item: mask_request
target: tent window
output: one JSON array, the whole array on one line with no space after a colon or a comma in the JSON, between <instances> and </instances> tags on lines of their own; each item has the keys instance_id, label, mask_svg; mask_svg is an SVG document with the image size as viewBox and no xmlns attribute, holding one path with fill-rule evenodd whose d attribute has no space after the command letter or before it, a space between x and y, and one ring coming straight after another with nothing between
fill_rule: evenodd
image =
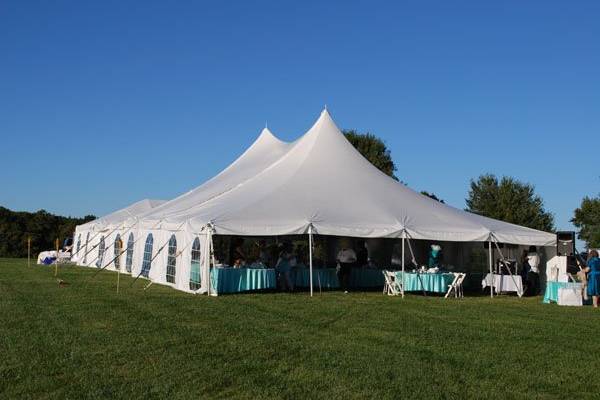
<instances>
[{"instance_id":1,"label":"tent window","mask_svg":"<svg viewBox=\"0 0 600 400\"><path fill-rule=\"evenodd\" d=\"M102 266L104 254L105 252L105 240L104 236L102 236L99 243L98 254L98 255L95 266L99 268Z\"/></svg>"},{"instance_id":2,"label":"tent window","mask_svg":"<svg viewBox=\"0 0 600 400\"><path fill-rule=\"evenodd\" d=\"M191 254L191 260L190 279L189 283L190 287L190 290L196 290L200 289L201 285L200 274L200 259L201 255L200 246L200 241L198 237L196 237L193 243Z\"/></svg>"},{"instance_id":3,"label":"tent window","mask_svg":"<svg viewBox=\"0 0 600 400\"><path fill-rule=\"evenodd\" d=\"M84 253L83 262L85 264L87 260L87 253L89 240L90 232L87 232L85 245L84 249Z\"/></svg>"},{"instance_id":4,"label":"tent window","mask_svg":"<svg viewBox=\"0 0 600 400\"><path fill-rule=\"evenodd\" d=\"M127 272L131 273L132 267L134 244L134 237L133 233L130 233L127 244L126 259L126 263L125 267Z\"/></svg>"},{"instance_id":5,"label":"tent window","mask_svg":"<svg viewBox=\"0 0 600 400\"><path fill-rule=\"evenodd\" d=\"M144 251L141 275L148 278L151 267L152 256L153 244L153 236L150 232L147 237L145 244Z\"/></svg>"},{"instance_id":6,"label":"tent window","mask_svg":"<svg viewBox=\"0 0 600 400\"><path fill-rule=\"evenodd\" d=\"M116 269L119 270L120 268L120 254L122 250L122 241L120 235L121 234L117 234L114 244L114 264Z\"/></svg>"},{"instance_id":7,"label":"tent window","mask_svg":"<svg viewBox=\"0 0 600 400\"><path fill-rule=\"evenodd\" d=\"M81 234L78 235L78 236L76 248L76 254L80 254L79 253L81 246Z\"/></svg>"},{"instance_id":8,"label":"tent window","mask_svg":"<svg viewBox=\"0 0 600 400\"><path fill-rule=\"evenodd\" d=\"M172 235L169 241L168 249L168 253L166 273L166 281L170 283L175 283L176 267L176 263L177 241L175 235Z\"/></svg>"}]
</instances>

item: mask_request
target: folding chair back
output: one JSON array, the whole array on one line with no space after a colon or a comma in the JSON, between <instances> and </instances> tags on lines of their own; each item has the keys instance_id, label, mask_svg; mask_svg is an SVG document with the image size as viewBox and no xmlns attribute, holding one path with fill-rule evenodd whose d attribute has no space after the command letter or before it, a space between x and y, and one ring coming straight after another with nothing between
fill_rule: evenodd
<instances>
[{"instance_id":1,"label":"folding chair back","mask_svg":"<svg viewBox=\"0 0 600 400\"><path fill-rule=\"evenodd\" d=\"M384 287L384 292L388 295L397 295L401 294L400 288L396 280L396 277L394 272L385 270L381 272L383 273L385 282Z\"/></svg>"},{"instance_id":2,"label":"folding chair back","mask_svg":"<svg viewBox=\"0 0 600 400\"><path fill-rule=\"evenodd\" d=\"M467 274L463 273L453 273L454 277L453 282L449 285L448 286L448 290L445 296L445 299L449 297L451 293L454 293L454 297L458 298L459 297L464 297L463 294L462 284Z\"/></svg>"}]
</instances>

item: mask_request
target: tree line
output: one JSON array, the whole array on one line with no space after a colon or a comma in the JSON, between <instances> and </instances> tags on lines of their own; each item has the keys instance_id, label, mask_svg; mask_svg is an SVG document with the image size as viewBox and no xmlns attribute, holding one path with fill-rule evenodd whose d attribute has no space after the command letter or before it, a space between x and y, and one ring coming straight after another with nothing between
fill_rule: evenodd
<instances>
[{"instance_id":1,"label":"tree line","mask_svg":"<svg viewBox=\"0 0 600 400\"><path fill-rule=\"evenodd\" d=\"M36 257L40 251L55 249L55 240L59 238L61 247L64 239L73 235L76 226L97 218L92 215L88 215L82 218L76 218L60 216L49 213L43 209L36 212L30 212L12 211L4 207L0 207L0 257L27 257L27 240L31 237L31 251L32 257Z\"/></svg>"}]
</instances>

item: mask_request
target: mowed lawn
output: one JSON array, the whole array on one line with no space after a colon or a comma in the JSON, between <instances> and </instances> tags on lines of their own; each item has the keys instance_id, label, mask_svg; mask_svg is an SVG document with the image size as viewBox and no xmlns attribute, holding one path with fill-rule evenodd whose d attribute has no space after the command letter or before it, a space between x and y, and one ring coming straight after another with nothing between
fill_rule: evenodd
<instances>
[{"instance_id":1,"label":"mowed lawn","mask_svg":"<svg viewBox=\"0 0 600 400\"><path fill-rule=\"evenodd\" d=\"M103 272L91 280L95 270L70 266L59 266L59 277L69 284L60 288L51 267L27 267L26 260L0 259L0 397L4 399L27 398L158 398L489 398L599 398L600 314L591 308L568 308L541 304L541 297L522 299L505 296L492 300L482 295L461 300L409 295L404 299L388 297L376 292L348 294L330 292L310 298L306 293L286 294L252 294L212 297L188 295L156 284L144 292L143 283L121 275L121 293L116 294L116 272Z\"/></svg>"}]
</instances>

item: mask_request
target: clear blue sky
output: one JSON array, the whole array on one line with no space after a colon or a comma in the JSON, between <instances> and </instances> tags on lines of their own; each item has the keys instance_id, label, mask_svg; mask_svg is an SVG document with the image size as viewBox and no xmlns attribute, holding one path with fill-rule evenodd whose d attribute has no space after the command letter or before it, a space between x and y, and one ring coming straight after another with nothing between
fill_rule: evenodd
<instances>
[{"instance_id":1,"label":"clear blue sky","mask_svg":"<svg viewBox=\"0 0 600 400\"><path fill-rule=\"evenodd\" d=\"M569 228L569 219L583 196L600 193L600 1L509 1L319 2L255 2L3 1L0 5L0 205L19 210L43 209L65 215L103 214L143 198L171 198L196 186L228 165L254 140L266 122L279 137L290 141L308 129L326 103L339 127L370 131L385 140L399 169L397 175L415 189L432 191L452 205L463 209L470 179L486 172L512 176L535 185L547 208L555 214L558 228Z\"/></svg>"}]
</instances>

